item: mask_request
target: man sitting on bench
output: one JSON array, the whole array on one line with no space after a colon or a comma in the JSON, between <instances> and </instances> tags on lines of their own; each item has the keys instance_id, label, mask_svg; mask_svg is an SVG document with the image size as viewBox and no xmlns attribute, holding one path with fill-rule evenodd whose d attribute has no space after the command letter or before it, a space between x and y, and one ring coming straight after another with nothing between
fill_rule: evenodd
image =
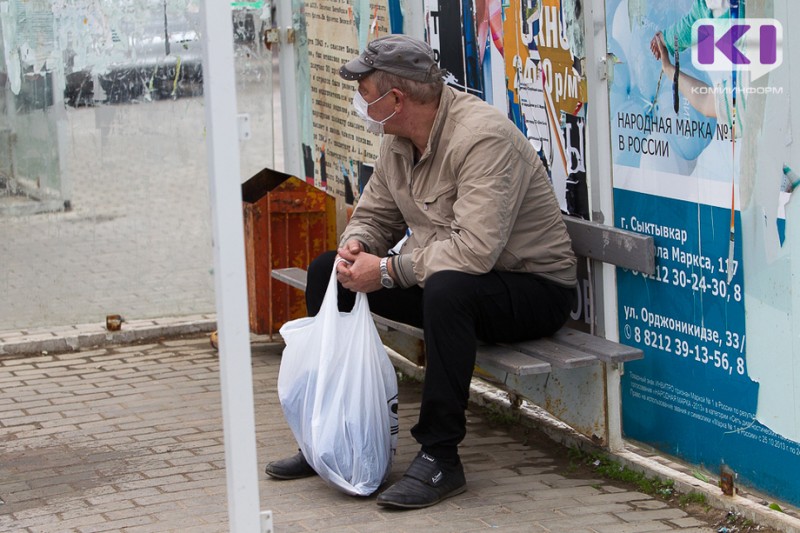
<instances>
[{"instance_id":1,"label":"man sitting on bench","mask_svg":"<svg viewBox=\"0 0 800 533\"><path fill-rule=\"evenodd\" d=\"M398 508L424 508L467 490L458 448L466 433L466 413L478 339L491 343L523 341L553 334L564 324L574 303L576 279L576 261L558 203L541 160L527 139L501 112L476 97L446 87L430 46L405 35L392 35L371 41L363 53L340 68L340 77L359 83L352 104L370 132L384 134L374 171L343 234L338 252L326 252L309 266L306 299L309 316L317 314L337 255L348 261L337 264L340 310L352 309L356 292L366 292L372 312L425 330L426 370L418 422L410 431L422 448L401 479L378 496L377 505ZM301 454L268 464L266 474L279 479L293 479L315 474ZM390 248L411 229L398 254L386 257Z\"/></svg>"}]
</instances>

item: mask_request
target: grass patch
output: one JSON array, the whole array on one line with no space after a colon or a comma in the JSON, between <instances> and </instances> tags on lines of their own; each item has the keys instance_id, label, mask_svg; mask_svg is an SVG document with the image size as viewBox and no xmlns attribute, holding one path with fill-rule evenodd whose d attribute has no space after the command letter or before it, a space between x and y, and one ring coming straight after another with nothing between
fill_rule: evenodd
<instances>
[{"instance_id":1,"label":"grass patch","mask_svg":"<svg viewBox=\"0 0 800 533\"><path fill-rule=\"evenodd\" d=\"M595 453L588 453L572 447L569 451L570 460L577 465L582 465L590 467L599 475L607 479L619 481L633 485L642 493L667 499L672 497L675 493L673 480L664 480L654 477L650 478L644 474L612 461L606 455Z\"/></svg>"},{"instance_id":2,"label":"grass patch","mask_svg":"<svg viewBox=\"0 0 800 533\"><path fill-rule=\"evenodd\" d=\"M518 424L520 420L520 414L506 410L494 409L487 409L484 413L485 417L490 425L507 426L513 426Z\"/></svg>"},{"instance_id":3,"label":"grass patch","mask_svg":"<svg viewBox=\"0 0 800 533\"><path fill-rule=\"evenodd\" d=\"M688 505L693 504L700 505L704 507L709 507L705 493L691 492L687 494L681 494L678 498L678 502L681 507L685 507Z\"/></svg>"}]
</instances>

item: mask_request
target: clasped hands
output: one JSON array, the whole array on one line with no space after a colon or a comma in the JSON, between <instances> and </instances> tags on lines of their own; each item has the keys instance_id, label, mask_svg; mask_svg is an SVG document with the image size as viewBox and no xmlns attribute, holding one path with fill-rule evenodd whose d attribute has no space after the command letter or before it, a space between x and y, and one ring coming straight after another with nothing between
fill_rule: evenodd
<instances>
[{"instance_id":1,"label":"clasped hands","mask_svg":"<svg viewBox=\"0 0 800 533\"><path fill-rule=\"evenodd\" d=\"M355 239L351 239L337 250L337 258L345 260L336 262L337 279L343 286L351 291L369 293L382 288L380 274L380 257L369 253L365 252L362 243Z\"/></svg>"}]
</instances>

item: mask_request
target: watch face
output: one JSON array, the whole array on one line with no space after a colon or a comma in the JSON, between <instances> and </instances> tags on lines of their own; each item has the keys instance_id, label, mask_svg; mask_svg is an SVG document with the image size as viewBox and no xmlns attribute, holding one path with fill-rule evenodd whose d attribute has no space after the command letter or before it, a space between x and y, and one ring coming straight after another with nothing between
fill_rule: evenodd
<instances>
[{"instance_id":1,"label":"watch face","mask_svg":"<svg viewBox=\"0 0 800 533\"><path fill-rule=\"evenodd\" d=\"M393 288L394 284L392 279L388 277L382 277L381 282L382 286L386 288Z\"/></svg>"}]
</instances>

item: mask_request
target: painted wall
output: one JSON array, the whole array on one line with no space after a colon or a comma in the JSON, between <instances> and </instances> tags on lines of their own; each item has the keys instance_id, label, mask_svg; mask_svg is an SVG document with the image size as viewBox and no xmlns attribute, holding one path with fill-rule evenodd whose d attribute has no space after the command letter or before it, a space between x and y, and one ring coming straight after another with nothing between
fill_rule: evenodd
<instances>
[{"instance_id":1,"label":"painted wall","mask_svg":"<svg viewBox=\"0 0 800 533\"><path fill-rule=\"evenodd\" d=\"M658 3L639 0L613 0L606 3L608 50L614 66L610 82L611 128L616 226L653 235L657 248L657 274L651 277L628 271L618 273L620 339L645 350L644 360L628 364L623 380L623 421L625 434L718 474L724 464L733 469L740 481L795 504L800 503L800 398L796 392L800 386L798 320L798 267L797 207L785 169L798 166L792 132L797 126L798 110L792 105L791 92L799 87L788 28L798 8L788 1L758 2L730 3L692 0ZM693 38L692 24L697 18L731 21L736 25L754 19L776 19L783 27L783 64L757 78L744 68L706 69L697 60L698 40ZM738 46L756 62L758 45L740 39ZM657 32L662 32L670 49L651 44ZM673 83L673 65L680 64L678 92ZM653 48L664 54L664 62L656 59Z\"/></svg>"}]
</instances>

